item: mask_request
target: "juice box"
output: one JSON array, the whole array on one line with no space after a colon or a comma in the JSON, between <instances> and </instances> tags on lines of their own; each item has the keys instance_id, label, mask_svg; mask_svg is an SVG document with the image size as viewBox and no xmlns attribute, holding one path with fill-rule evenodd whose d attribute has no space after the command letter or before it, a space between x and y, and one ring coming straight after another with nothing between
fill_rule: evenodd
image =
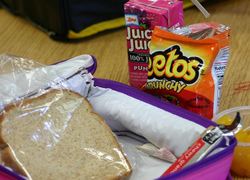
<instances>
[{"instance_id":1,"label":"juice box","mask_svg":"<svg viewBox=\"0 0 250 180\"><path fill-rule=\"evenodd\" d=\"M147 81L148 66L149 52L149 44L151 39L152 31L155 26L159 26L167 28L174 27L183 26L183 5L182 1L176 0L131 0L124 4L125 20L126 20L127 36L127 41L128 57L129 73L130 85L136 87L143 90Z\"/></svg>"}]
</instances>

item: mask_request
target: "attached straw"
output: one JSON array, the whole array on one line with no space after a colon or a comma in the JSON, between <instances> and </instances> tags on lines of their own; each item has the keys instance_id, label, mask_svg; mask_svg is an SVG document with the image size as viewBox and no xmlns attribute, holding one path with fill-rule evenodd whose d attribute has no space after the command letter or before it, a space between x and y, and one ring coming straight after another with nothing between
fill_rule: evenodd
<instances>
[{"instance_id":1,"label":"attached straw","mask_svg":"<svg viewBox=\"0 0 250 180\"><path fill-rule=\"evenodd\" d=\"M198 0L191 0L194 5L201 11L203 15L207 18L210 16L209 12L202 6Z\"/></svg>"}]
</instances>

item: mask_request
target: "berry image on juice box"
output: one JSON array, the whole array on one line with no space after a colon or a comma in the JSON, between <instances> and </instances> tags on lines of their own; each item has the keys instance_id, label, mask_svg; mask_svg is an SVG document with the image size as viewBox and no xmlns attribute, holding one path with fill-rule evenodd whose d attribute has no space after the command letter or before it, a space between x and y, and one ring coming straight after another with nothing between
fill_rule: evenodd
<instances>
[{"instance_id":1,"label":"berry image on juice box","mask_svg":"<svg viewBox=\"0 0 250 180\"><path fill-rule=\"evenodd\" d=\"M182 1L176 0L131 0L124 4L125 17L127 30L127 38L128 57L129 73L130 85L141 89L144 87L147 81L147 73L149 54L149 44L151 39L152 31L155 26L161 26L167 28L174 27L178 27L183 25L183 5Z\"/></svg>"}]
</instances>

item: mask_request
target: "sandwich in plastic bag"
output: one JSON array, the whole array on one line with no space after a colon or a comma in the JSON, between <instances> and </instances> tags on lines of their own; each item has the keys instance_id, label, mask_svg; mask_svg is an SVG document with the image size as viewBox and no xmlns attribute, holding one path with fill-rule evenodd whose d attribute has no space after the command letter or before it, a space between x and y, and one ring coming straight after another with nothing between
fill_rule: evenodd
<instances>
[{"instance_id":1,"label":"sandwich in plastic bag","mask_svg":"<svg viewBox=\"0 0 250 180\"><path fill-rule=\"evenodd\" d=\"M68 89L69 84L52 69L41 67L35 68L36 63L25 59L7 56L0 56L2 67L8 66L11 67L11 71L1 75L0 82L2 86L1 93L2 104L1 121L1 139L0 143L1 151L1 159L3 164L29 179L59 179L63 177L63 179L119 179L130 175L131 168L116 138L109 127L100 116L93 112L93 110L87 99L79 94ZM67 74L69 77L74 74ZM75 70L79 71L76 66Z\"/></svg>"}]
</instances>

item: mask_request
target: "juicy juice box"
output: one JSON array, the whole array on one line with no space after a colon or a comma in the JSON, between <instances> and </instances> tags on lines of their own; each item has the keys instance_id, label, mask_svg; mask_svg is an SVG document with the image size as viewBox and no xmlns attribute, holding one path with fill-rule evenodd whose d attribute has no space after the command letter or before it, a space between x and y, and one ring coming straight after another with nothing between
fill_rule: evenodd
<instances>
[{"instance_id":1,"label":"juicy juice box","mask_svg":"<svg viewBox=\"0 0 250 180\"><path fill-rule=\"evenodd\" d=\"M130 85L136 87L140 89L144 89L147 81L148 68L149 54L149 44L151 39L152 31L155 26L159 26L167 28L174 27L183 26L183 5L182 1L174 0L129 0L124 6L127 34L128 61L129 67L129 73Z\"/></svg>"}]
</instances>

